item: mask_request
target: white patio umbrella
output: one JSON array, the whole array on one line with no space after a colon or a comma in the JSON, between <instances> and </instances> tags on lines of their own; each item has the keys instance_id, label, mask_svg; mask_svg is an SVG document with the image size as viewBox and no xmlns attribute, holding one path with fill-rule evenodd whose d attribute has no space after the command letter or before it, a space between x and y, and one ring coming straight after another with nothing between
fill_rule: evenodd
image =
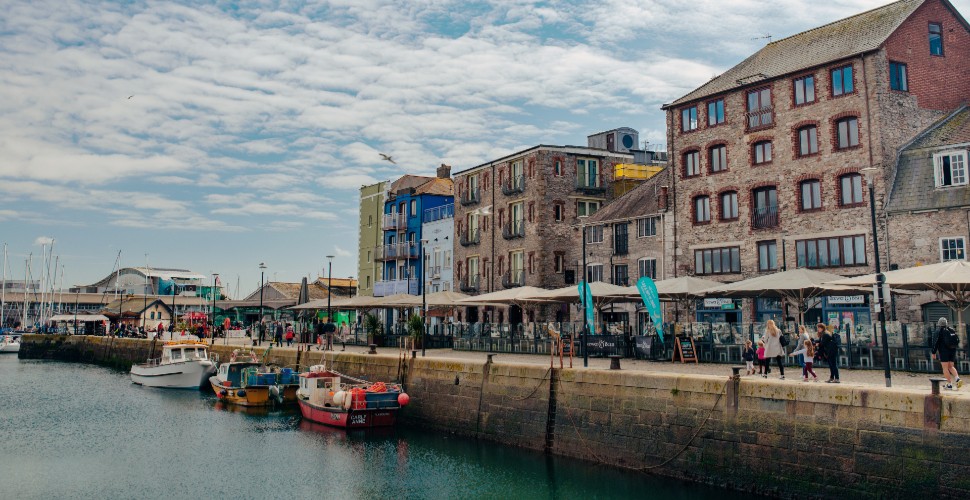
<instances>
[{"instance_id":1,"label":"white patio umbrella","mask_svg":"<svg viewBox=\"0 0 970 500\"><path fill-rule=\"evenodd\" d=\"M696 298L703 296L703 292L711 288L723 285L724 283L690 276L681 277L658 281L655 282L660 300L675 301ZM635 285L624 289L627 296L634 297L640 297L639 291Z\"/></svg>"},{"instance_id":2,"label":"white patio umbrella","mask_svg":"<svg viewBox=\"0 0 970 500\"><path fill-rule=\"evenodd\" d=\"M533 302L550 302L549 300L537 298L538 294L546 291L546 290L530 286L523 286L489 293L481 295L472 296L457 301L457 305L470 305L485 304L489 305L502 304L519 304Z\"/></svg>"},{"instance_id":3,"label":"white patio umbrella","mask_svg":"<svg viewBox=\"0 0 970 500\"><path fill-rule=\"evenodd\" d=\"M599 281L589 283L589 288L593 298L593 307L600 308L611 303L619 301L629 301L632 299L627 293L629 288ZM544 290L536 294L535 298L546 301L574 303L581 302L578 285L571 285L566 287L550 290Z\"/></svg>"}]
</instances>

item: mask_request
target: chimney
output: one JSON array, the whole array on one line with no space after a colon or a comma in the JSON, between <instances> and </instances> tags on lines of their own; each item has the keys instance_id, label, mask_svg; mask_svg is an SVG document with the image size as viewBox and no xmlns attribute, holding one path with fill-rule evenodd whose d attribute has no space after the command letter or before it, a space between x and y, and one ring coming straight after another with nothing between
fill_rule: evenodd
<instances>
[{"instance_id":1,"label":"chimney","mask_svg":"<svg viewBox=\"0 0 970 500\"><path fill-rule=\"evenodd\" d=\"M660 186L660 192L658 196L658 206L659 210L666 212L668 209L668 186Z\"/></svg>"},{"instance_id":2,"label":"chimney","mask_svg":"<svg viewBox=\"0 0 970 500\"><path fill-rule=\"evenodd\" d=\"M451 170L451 166L445 164L441 164L441 165L437 170L437 177L441 179L446 179L450 178Z\"/></svg>"}]
</instances>

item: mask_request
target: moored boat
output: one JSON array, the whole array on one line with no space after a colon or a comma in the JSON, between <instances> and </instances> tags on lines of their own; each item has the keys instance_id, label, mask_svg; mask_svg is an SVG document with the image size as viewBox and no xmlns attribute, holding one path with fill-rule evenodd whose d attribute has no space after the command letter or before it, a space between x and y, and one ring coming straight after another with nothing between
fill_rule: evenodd
<instances>
[{"instance_id":1,"label":"moored boat","mask_svg":"<svg viewBox=\"0 0 970 500\"><path fill-rule=\"evenodd\" d=\"M371 383L318 367L311 367L309 372L300 374L300 387L296 397L304 419L332 427L349 428L386 427L395 424L397 412L410 401L399 385L380 382Z\"/></svg>"},{"instance_id":2,"label":"moored boat","mask_svg":"<svg viewBox=\"0 0 970 500\"><path fill-rule=\"evenodd\" d=\"M14 354L19 352L21 343L20 341L20 337L15 335L3 335L0 339L0 353L10 353Z\"/></svg>"},{"instance_id":3,"label":"moored boat","mask_svg":"<svg viewBox=\"0 0 970 500\"><path fill-rule=\"evenodd\" d=\"M283 404L296 401L298 375L289 368L273 370L261 363L254 352L243 353L236 350L229 361L220 364L217 371L209 380L217 398L226 403L244 406L267 406L277 403Z\"/></svg>"},{"instance_id":4,"label":"moored boat","mask_svg":"<svg viewBox=\"0 0 970 500\"><path fill-rule=\"evenodd\" d=\"M206 381L216 370L214 361L209 360L207 346L204 342L187 340L183 341L168 342L163 344L160 358L149 359L146 363L131 366L130 376L133 383L150 387L186 389L200 389Z\"/></svg>"}]
</instances>

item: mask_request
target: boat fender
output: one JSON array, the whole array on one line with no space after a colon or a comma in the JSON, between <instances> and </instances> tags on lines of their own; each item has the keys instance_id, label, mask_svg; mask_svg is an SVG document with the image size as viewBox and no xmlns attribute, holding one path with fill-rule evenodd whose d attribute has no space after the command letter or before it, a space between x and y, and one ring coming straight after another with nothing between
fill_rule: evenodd
<instances>
[{"instance_id":1,"label":"boat fender","mask_svg":"<svg viewBox=\"0 0 970 500\"><path fill-rule=\"evenodd\" d=\"M225 390L222 390L218 392L217 396L220 398L225 398L228 394L229 393Z\"/></svg>"},{"instance_id":2,"label":"boat fender","mask_svg":"<svg viewBox=\"0 0 970 500\"><path fill-rule=\"evenodd\" d=\"M401 407L403 407L409 404L410 399L408 394L404 393L400 393L398 397L398 402Z\"/></svg>"},{"instance_id":3,"label":"boat fender","mask_svg":"<svg viewBox=\"0 0 970 500\"><path fill-rule=\"evenodd\" d=\"M343 408L348 411L352 406L353 396L352 392L345 392Z\"/></svg>"},{"instance_id":4,"label":"boat fender","mask_svg":"<svg viewBox=\"0 0 970 500\"><path fill-rule=\"evenodd\" d=\"M279 388L279 387L274 385L270 387L269 392L272 397L279 403L282 403L283 399L281 392Z\"/></svg>"},{"instance_id":5,"label":"boat fender","mask_svg":"<svg viewBox=\"0 0 970 500\"><path fill-rule=\"evenodd\" d=\"M346 391L338 391L333 395L333 400L334 406L341 407L344 405L344 400L346 396Z\"/></svg>"},{"instance_id":6,"label":"boat fender","mask_svg":"<svg viewBox=\"0 0 970 500\"><path fill-rule=\"evenodd\" d=\"M240 390L236 392L236 394L239 397L245 397L246 395L246 391L243 389Z\"/></svg>"}]
</instances>

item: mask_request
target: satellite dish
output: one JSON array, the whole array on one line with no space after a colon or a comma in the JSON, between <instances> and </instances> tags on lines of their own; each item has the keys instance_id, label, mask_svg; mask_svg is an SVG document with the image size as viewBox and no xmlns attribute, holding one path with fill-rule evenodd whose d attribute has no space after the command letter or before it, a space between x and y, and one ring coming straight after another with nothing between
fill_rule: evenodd
<instances>
[{"instance_id":1,"label":"satellite dish","mask_svg":"<svg viewBox=\"0 0 970 500\"><path fill-rule=\"evenodd\" d=\"M629 149L633 148L635 142L633 136L629 134L624 134L621 141L623 146L627 149Z\"/></svg>"}]
</instances>

